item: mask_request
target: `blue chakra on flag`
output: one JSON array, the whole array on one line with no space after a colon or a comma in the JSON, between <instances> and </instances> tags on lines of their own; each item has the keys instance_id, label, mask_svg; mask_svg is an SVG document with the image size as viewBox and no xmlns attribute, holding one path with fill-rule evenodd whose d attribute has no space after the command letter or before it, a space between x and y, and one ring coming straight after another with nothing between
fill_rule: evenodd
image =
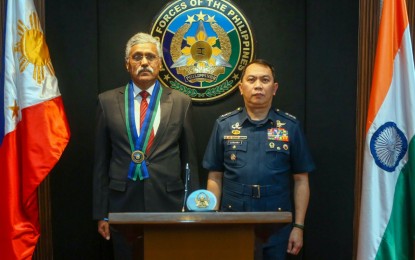
<instances>
[{"instance_id":1,"label":"blue chakra on flag","mask_svg":"<svg viewBox=\"0 0 415 260\"><path fill-rule=\"evenodd\" d=\"M408 148L408 143L407 139L402 131L398 128L396 124L392 122L388 122L379 127L373 135L370 141L370 150L373 157L377 165L382 169L389 172L393 172L396 168L401 160L405 155Z\"/></svg>"}]
</instances>

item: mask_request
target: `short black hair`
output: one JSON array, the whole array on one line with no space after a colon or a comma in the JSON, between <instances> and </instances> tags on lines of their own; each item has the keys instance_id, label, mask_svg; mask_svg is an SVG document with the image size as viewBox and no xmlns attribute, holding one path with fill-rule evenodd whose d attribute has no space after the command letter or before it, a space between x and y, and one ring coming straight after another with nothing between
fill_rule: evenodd
<instances>
[{"instance_id":1,"label":"short black hair","mask_svg":"<svg viewBox=\"0 0 415 260\"><path fill-rule=\"evenodd\" d=\"M241 76L241 82L245 74L246 70L250 65L255 64L259 64L269 68L271 70L273 78L273 81L276 82L276 75L275 70L273 65L267 61L263 59L255 59L248 63L243 70Z\"/></svg>"}]
</instances>

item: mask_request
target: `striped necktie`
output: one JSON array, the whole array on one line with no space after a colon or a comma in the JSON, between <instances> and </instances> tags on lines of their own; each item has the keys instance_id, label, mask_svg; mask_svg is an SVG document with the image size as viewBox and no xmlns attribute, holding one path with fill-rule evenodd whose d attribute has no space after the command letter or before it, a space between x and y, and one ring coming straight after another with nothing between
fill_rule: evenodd
<instances>
[{"instance_id":1,"label":"striped necktie","mask_svg":"<svg viewBox=\"0 0 415 260\"><path fill-rule=\"evenodd\" d=\"M143 124L146 114L148 106L147 98L149 95L150 94L146 91L142 91L139 93L142 98L140 106L140 129L142 129ZM151 131L151 132L145 154L148 155L152 144L154 140L154 132L152 128Z\"/></svg>"}]
</instances>

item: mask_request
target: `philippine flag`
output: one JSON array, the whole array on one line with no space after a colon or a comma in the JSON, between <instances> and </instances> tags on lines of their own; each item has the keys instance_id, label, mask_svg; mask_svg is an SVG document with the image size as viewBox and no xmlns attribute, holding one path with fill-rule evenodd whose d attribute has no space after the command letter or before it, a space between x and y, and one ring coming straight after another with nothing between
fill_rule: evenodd
<instances>
[{"instance_id":1,"label":"philippine flag","mask_svg":"<svg viewBox=\"0 0 415 260\"><path fill-rule=\"evenodd\" d=\"M6 16L4 40L1 58L0 92L0 153L0 254L2 259L31 259L39 236L39 224L37 188L58 161L69 140L70 133L55 75L43 32L32 0L8 0L6 4Z\"/></svg>"},{"instance_id":2,"label":"philippine flag","mask_svg":"<svg viewBox=\"0 0 415 260\"><path fill-rule=\"evenodd\" d=\"M384 0L383 4L371 93L367 120L363 170L362 189L357 257L358 260L369 260L373 259L396 260L414 259L415 223L415 145L414 141L415 123L415 74L411 40L405 0Z\"/></svg>"}]
</instances>

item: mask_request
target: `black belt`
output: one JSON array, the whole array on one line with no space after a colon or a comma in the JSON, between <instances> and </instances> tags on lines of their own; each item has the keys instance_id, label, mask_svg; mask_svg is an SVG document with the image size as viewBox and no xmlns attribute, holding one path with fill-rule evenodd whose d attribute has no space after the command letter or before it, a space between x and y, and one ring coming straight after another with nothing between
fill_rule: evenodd
<instances>
[{"instance_id":1,"label":"black belt","mask_svg":"<svg viewBox=\"0 0 415 260\"><path fill-rule=\"evenodd\" d=\"M237 182L231 181L225 178L223 180L223 186L224 190L237 193L243 195L245 195L250 196L254 198L258 198L270 196L278 194L279 188L278 186L274 185L252 185L242 184Z\"/></svg>"}]
</instances>

